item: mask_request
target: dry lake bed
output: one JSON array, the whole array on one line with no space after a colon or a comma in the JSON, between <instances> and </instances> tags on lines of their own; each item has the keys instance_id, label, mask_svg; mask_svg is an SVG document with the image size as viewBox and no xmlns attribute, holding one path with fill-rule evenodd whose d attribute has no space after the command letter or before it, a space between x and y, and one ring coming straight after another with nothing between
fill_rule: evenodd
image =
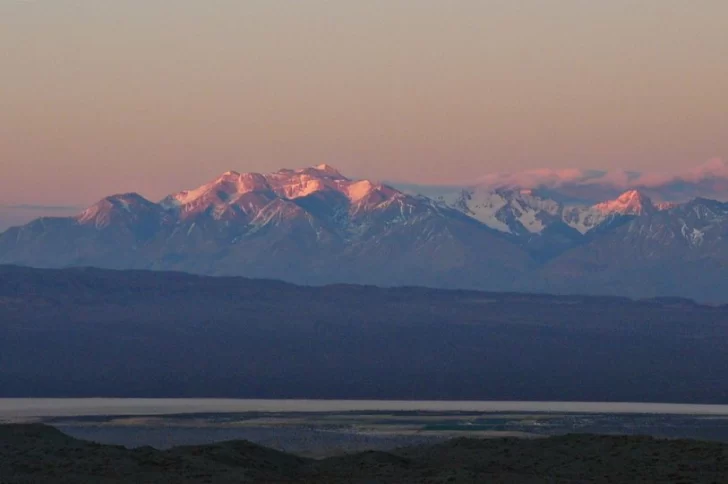
<instances>
[{"instance_id":1,"label":"dry lake bed","mask_svg":"<svg viewBox=\"0 0 728 484\"><path fill-rule=\"evenodd\" d=\"M127 447L151 446L162 450L180 445L198 445L222 441L244 439L279 450L310 456L323 456L370 449L385 450L411 445L432 443L455 437L512 437L535 438L572 433L627 435L645 435L670 438L688 438L728 442L728 406L625 403L541 402L465 402L294 400L147 399L0 399L0 422L33 422L49 424L72 436L101 443L123 445Z\"/></svg>"}]
</instances>

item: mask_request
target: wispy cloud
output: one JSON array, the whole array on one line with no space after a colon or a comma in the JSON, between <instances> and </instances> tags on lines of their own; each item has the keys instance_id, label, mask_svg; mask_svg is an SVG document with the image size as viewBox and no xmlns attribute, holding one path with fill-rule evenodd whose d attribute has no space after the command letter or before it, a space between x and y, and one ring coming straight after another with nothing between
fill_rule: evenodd
<instances>
[{"instance_id":1,"label":"wispy cloud","mask_svg":"<svg viewBox=\"0 0 728 484\"><path fill-rule=\"evenodd\" d=\"M569 199L596 202L612 199L624 191L632 189L642 190L655 201L670 202L681 202L697 197L702 197L728 201L728 163L720 159L713 159L688 169L676 172L643 172L623 170L547 169L541 169L516 172L500 172L487 174L472 182L468 182L453 186L427 186L407 184L394 184L408 193L417 193L436 198L447 198L459 193L464 186L482 190L490 190L502 188L514 188L544 190L547 196L555 196L557 193Z\"/></svg>"},{"instance_id":2,"label":"wispy cloud","mask_svg":"<svg viewBox=\"0 0 728 484\"><path fill-rule=\"evenodd\" d=\"M475 185L485 187L558 188L565 186L572 186L597 185L624 189L641 187L652 188L678 182L698 183L711 179L723 179L728 180L728 164L720 159L712 159L691 169L670 173L625 171L627 170L599 170L565 169L560 170L546 169L531 170L519 172L504 172L487 174L476 181Z\"/></svg>"}]
</instances>

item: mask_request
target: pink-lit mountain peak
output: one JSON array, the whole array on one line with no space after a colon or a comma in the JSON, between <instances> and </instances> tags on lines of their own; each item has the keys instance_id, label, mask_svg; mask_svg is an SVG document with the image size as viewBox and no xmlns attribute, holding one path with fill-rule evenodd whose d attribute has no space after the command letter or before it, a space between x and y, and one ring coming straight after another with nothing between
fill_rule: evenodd
<instances>
[{"instance_id":1,"label":"pink-lit mountain peak","mask_svg":"<svg viewBox=\"0 0 728 484\"><path fill-rule=\"evenodd\" d=\"M114 219L125 218L134 218L140 215L155 213L159 212L159 206L136 193L124 193L107 196L82 212L76 219L81 225L92 224L99 226L105 226L111 223Z\"/></svg>"},{"instance_id":2,"label":"pink-lit mountain peak","mask_svg":"<svg viewBox=\"0 0 728 484\"><path fill-rule=\"evenodd\" d=\"M644 213L656 209L651 199L638 190L628 190L614 200L606 201L598 204L593 207L603 213L617 213L627 215L640 215Z\"/></svg>"},{"instance_id":3,"label":"pink-lit mountain peak","mask_svg":"<svg viewBox=\"0 0 728 484\"><path fill-rule=\"evenodd\" d=\"M270 191L271 189L265 177L256 173L246 173L242 174L234 171L228 171L210 182L192 190L185 190L172 195L165 200L165 205L174 205L185 206L196 202L201 199L209 203L220 202L226 202L236 195L251 192Z\"/></svg>"},{"instance_id":4,"label":"pink-lit mountain peak","mask_svg":"<svg viewBox=\"0 0 728 484\"><path fill-rule=\"evenodd\" d=\"M206 184L194 189L182 191L171 195L162 201L164 208L177 208L184 214L191 215L212 209L221 216L227 211L227 207L237 206L247 213L256 211L276 199L293 200L313 195L317 193L335 192L347 198L352 205L376 204L404 195L395 189L367 180L351 180L329 165L324 164L316 166L293 170L283 169L267 174L228 171Z\"/></svg>"},{"instance_id":5,"label":"pink-lit mountain peak","mask_svg":"<svg viewBox=\"0 0 728 484\"><path fill-rule=\"evenodd\" d=\"M124 193L111 195L104 198L99 201L92 206L88 208L85 212L92 210L97 212L102 211L120 210L121 211L132 211L154 207L154 203L148 200L137 193L132 192L128 193Z\"/></svg>"},{"instance_id":6,"label":"pink-lit mountain peak","mask_svg":"<svg viewBox=\"0 0 728 484\"><path fill-rule=\"evenodd\" d=\"M332 166L324 163L325 164L320 164L312 168L312 169L325 174L328 176L340 178L344 178L340 171Z\"/></svg>"}]
</instances>

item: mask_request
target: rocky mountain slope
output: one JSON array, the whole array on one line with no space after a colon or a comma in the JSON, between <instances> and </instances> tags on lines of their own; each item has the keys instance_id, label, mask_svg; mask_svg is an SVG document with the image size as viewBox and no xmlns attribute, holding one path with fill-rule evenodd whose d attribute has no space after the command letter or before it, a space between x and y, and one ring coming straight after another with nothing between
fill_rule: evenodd
<instances>
[{"instance_id":1,"label":"rocky mountain slope","mask_svg":"<svg viewBox=\"0 0 728 484\"><path fill-rule=\"evenodd\" d=\"M589 204L548 196L542 191L510 187L465 189L435 199L407 193L377 182L349 179L330 166L321 166L263 174L228 172L202 186L169 195L157 204L133 193L109 196L75 217L42 218L0 234L0 263L47 267L92 266L121 269L177 270L203 274L277 278L297 283L320 284L340 282L384 285L424 285L436 287L616 294L632 296L687 296L709 302L728 302L728 274L724 254L728 249L726 204L701 198L682 203L656 203L640 190L628 190L612 200Z\"/></svg>"}]
</instances>

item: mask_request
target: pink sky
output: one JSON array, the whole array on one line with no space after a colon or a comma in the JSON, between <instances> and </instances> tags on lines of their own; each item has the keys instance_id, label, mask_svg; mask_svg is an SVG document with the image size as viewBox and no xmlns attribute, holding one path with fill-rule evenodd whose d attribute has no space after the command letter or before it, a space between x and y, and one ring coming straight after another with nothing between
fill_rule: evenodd
<instances>
[{"instance_id":1,"label":"pink sky","mask_svg":"<svg viewBox=\"0 0 728 484\"><path fill-rule=\"evenodd\" d=\"M469 182L490 172L574 168L683 172L714 157L728 158L728 2L721 0L508 1L504 0L376 0L365 2L238 0L68 0L38 1L2 0L0 12L0 204L87 204L111 192L137 191L152 199L200 184L229 169L262 172L328 162L352 176L423 183Z\"/></svg>"}]
</instances>

